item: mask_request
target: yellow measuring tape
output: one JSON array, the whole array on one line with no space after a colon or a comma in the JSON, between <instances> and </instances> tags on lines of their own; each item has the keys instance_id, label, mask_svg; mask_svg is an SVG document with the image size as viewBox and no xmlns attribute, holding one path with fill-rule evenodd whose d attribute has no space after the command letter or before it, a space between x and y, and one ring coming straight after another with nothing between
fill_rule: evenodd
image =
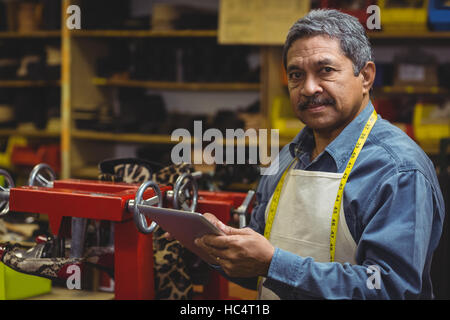
<instances>
[{"instance_id":1,"label":"yellow measuring tape","mask_svg":"<svg viewBox=\"0 0 450 320\"><path fill-rule=\"evenodd\" d=\"M269 209L268 215L264 232L264 237L269 240L270 235L278 204L281 192L284 182L287 173L292 165L295 161L295 157L288 166L281 177L277 185L273 195L272 198Z\"/></svg>"},{"instance_id":2,"label":"yellow measuring tape","mask_svg":"<svg viewBox=\"0 0 450 320\"><path fill-rule=\"evenodd\" d=\"M365 142L377 119L377 112L374 110L367 122L357 142L350 158L348 162L342 178L339 187L334 206L332 216L330 236L330 261L333 262L335 254L336 240L339 217L344 188L353 166ZM295 159L295 157L284 172L274 192L270 205L268 215L264 232L264 236L269 239L278 204L281 192L286 175Z\"/></svg>"}]
</instances>

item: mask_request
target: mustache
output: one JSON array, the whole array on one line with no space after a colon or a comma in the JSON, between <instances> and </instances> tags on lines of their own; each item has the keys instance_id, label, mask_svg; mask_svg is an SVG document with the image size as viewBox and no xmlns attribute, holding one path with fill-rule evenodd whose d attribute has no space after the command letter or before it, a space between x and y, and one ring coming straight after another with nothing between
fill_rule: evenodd
<instances>
[{"instance_id":1,"label":"mustache","mask_svg":"<svg viewBox=\"0 0 450 320\"><path fill-rule=\"evenodd\" d=\"M312 97L307 97L305 101L301 102L299 102L298 106L297 106L299 110L304 110L310 107L310 106L321 105L335 105L335 100L329 97L311 96Z\"/></svg>"}]
</instances>

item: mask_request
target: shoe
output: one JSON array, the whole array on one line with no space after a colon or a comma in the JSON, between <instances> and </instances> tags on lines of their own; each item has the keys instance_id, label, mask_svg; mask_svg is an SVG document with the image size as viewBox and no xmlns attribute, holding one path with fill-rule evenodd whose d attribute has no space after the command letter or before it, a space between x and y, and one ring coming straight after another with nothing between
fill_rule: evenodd
<instances>
[{"instance_id":1,"label":"shoe","mask_svg":"<svg viewBox=\"0 0 450 320\"><path fill-rule=\"evenodd\" d=\"M82 258L62 257L52 257L52 254L54 245L52 240L35 244L31 249L17 244L7 244L0 246L0 260L7 266L19 272L47 278L54 280L65 280L74 273L68 270L69 266L77 265L82 271L85 266L89 265L107 272L110 277L114 278L114 249L111 247L92 247L87 249L85 254Z\"/></svg>"},{"instance_id":2,"label":"shoe","mask_svg":"<svg viewBox=\"0 0 450 320\"><path fill-rule=\"evenodd\" d=\"M72 265L77 265L81 268L82 266L83 258L52 258L48 257L50 247L48 243L40 243L30 249L17 244L4 246L1 255L1 261L7 266L19 272L51 279L66 279L72 274L67 272L67 268Z\"/></svg>"}]
</instances>

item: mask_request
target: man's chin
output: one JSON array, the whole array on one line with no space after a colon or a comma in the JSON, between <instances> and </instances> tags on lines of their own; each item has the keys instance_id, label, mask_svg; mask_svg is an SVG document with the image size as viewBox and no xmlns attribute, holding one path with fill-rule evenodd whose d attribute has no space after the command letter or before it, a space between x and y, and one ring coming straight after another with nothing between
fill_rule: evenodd
<instances>
[{"instance_id":1,"label":"man's chin","mask_svg":"<svg viewBox=\"0 0 450 320\"><path fill-rule=\"evenodd\" d=\"M301 116L298 116L299 120L305 124L308 127L314 130L320 131L324 131L331 130L335 127L335 121L327 117L321 117L314 115L306 115L306 117L303 113Z\"/></svg>"}]
</instances>

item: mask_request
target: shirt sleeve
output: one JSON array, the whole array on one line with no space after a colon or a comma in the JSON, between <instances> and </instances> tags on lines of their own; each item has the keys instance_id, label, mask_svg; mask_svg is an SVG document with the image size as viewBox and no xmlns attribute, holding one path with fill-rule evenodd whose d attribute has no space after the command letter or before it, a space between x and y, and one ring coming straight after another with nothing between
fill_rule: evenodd
<instances>
[{"instance_id":1,"label":"shirt sleeve","mask_svg":"<svg viewBox=\"0 0 450 320\"><path fill-rule=\"evenodd\" d=\"M377 186L368 196L367 205L357 213L361 219L363 231L357 247L356 256L357 266L346 263L328 262L322 263L314 261L311 257L302 257L276 247L264 285L283 299L315 298L336 299L407 299L422 298L420 294L423 286L430 286L422 281L424 270L429 271L432 253L437 245L442 229L442 218L435 190L425 176L417 170L405 172L399 172Z\"/></svg>"},{"instance_id":2,"label":"shirt sleeve","mask_svg":"<svg viewBox=\"0 0 450 320\"><path fill-rule=\"evenodd\" d=\"M248 227L261 234L264 234L265 222L265 212L268 201L267 197L263 197L263 196L260 190L257 190L256 195L256 204L253 209L251 214L251 218Z\"/></svg>"}]
</instances>

